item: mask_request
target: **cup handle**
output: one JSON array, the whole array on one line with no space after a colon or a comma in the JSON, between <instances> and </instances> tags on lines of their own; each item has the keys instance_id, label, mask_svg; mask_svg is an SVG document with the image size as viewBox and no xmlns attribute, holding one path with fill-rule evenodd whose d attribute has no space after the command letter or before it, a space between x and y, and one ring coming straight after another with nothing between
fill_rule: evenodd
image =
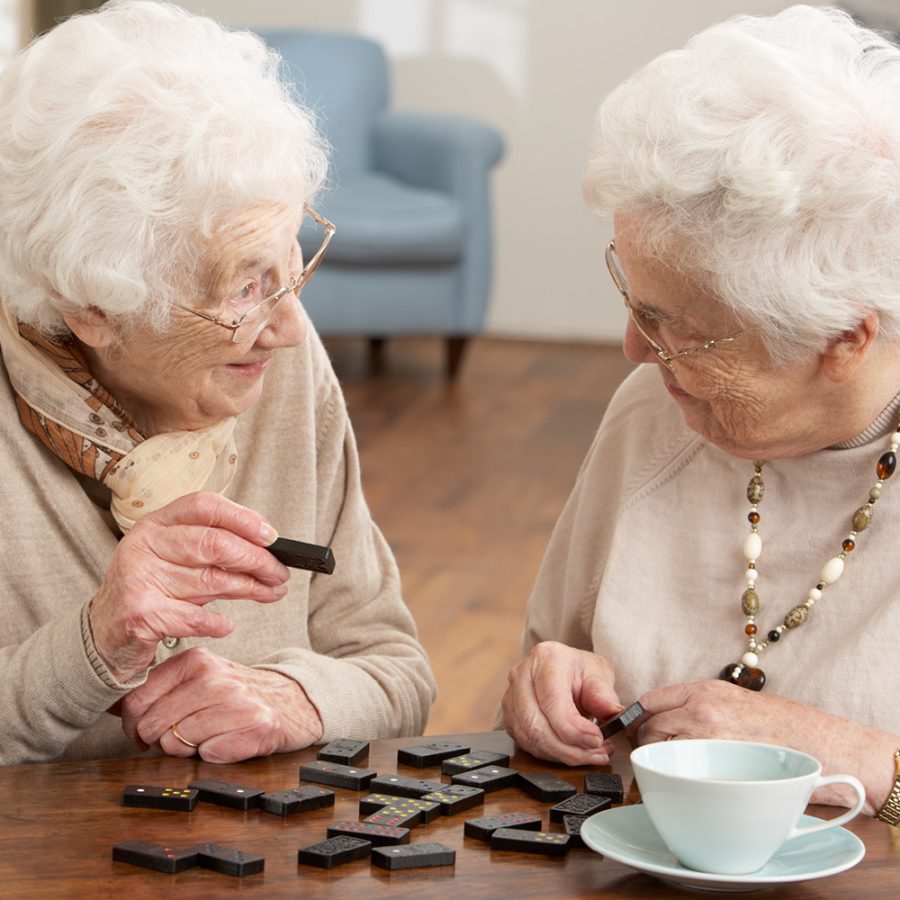
<instances>
[{"instance_id":1,"label":"cup handle","mask_svg":"<svg viewBox=\"0 0 900 900\"><path fill-rule=\"evenodd\" d=\"M853 776L840 774L831 776L822 777L817 780L816 788L829 784L840 783L847 784L853 788L857 795L857 801L851 809L841 815L818 824L800 828L794 827L788 835L786 840L824 830L844 824L858 815L861 811L866 801L865 790L859 780Z\"/></svg>"}]
</instances>

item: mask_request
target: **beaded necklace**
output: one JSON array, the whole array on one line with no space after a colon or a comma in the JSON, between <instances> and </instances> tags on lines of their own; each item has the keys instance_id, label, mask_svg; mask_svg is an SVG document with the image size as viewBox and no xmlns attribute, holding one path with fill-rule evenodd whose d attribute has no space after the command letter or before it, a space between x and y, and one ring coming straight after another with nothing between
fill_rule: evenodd
<instances>
[{"instance_id":1,"label":"beaded necklace","mask_svg":"<svg viewBox=\"0 0 900 900\"><path fill-rule=\"evenodd\" d=\"M842 552L827 561L821 570L818 581L803 602L794 607L785 615L782 623L768 632L764 641L757 641L758 626L755 621L761 607L756 587L758 575L757 563L762 551L762 540L759 534L759 506L765 494L765 486L762 476L764 461L754 461L754 473L748 484L746 494L751 506L747 517L752 529L743 542L743 553L747 561L746 586L741 599L742 610L747 622L744 629L748 646L739 663L732 663L723 668L718 678L754 691L761 691L766 683L766 674L758 665L760 653L779 641L784 633L795 629L805 623L812 608L822 597L826 586L837 581L843 573L846 556L855 549L857 536L868 527L872 520L875 502L879 499L884 482L892 476L895 470L900 439L900 423L890 438L890 450L882 454L876 465L877 482L870 490L867 501L853 514L851 530L842 543Z\"/></svg>"}]
</instances>

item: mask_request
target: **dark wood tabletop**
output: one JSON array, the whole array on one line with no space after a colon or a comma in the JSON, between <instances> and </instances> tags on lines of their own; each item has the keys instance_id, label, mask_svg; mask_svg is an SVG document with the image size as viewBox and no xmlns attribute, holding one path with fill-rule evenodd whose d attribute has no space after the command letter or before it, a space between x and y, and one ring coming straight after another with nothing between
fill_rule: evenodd
<instances>
[{"instance_id":1,"label":"dark wood tabletop","mask_svg":"<svg viewBox=\"0 0 900 900\"><path fill-rule=\"evenodd\" d=\"M271 791L297 786L300 765L316 758L316 748L227 766L161 756L0 768L0 896L14 898L63 897L75 899L112 896L128 899L168 897L203 898L237 894L265 898L296 897L364 897L369 896L482 898L535 897L686 897L685 891L583 848L573 848L562 859L495 850L462 832L465 819L517 810L543 814L544 830L561 830L548 822L548 807L514 787L488 794L483 805L414 829L412 842L439 841L457 850L455 866L390 872L360 859L330 871L297 864L297 849L325 840L327 824L339 819L358 819L358 801L367 793L336 788L336 806L283 818L255 809L243 812L200 802L192 813L121 807L122 787L133 783L180 787L199 779L216 779ZM900 890L900 831L861 816L847 826L865 842L867 856L854 869L826 878L777 886L778 898L896 899ZM112 861L113 844L140 839L182 847L209 842L265 856L264 872L239 878L199 868L172 875ZM366 768L445 782L439 767L417 769L397 764L397 748L448 739L475 749L512 753L511 767L524 771L552 770L581 790L585 769L552 766L518 751L505 734L498 732L372 742ZM613 758L612 769L623 775L628 803L636 798L625 744ZM811 815L830 815L824 808L810 807Z\"/></svg>"}]
</instances>

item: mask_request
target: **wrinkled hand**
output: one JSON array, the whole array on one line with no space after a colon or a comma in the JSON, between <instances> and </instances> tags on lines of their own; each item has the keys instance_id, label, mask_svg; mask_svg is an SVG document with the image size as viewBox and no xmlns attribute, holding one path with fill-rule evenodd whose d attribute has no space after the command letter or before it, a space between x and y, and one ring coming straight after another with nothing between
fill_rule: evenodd
<instances>
[{"instance_id":1,"label":"wrinkled hand","mask_svg":"<svg viewBox=\"0 0 900 900\"><path fill-rule=\"evenodd\" d=\"M624 709L614 689L614 673L609 663L593 653L572 648L557 642L543 642L536 645L508 674L509 685L502 701L503 716L506 729L520 747L538 757L562 762L569 765L605 765L613 746L604 740L591 716L603 721Z\"/></svg>"},{"instance_id":2,"label":"wrinkled hand","mask_svg":"<svg viewBox=\"0 0 900 900\"><path fill-rule=\"evenodd\" d=\"M192 648L165 661L152 670L147 681L124 698L121 705L123 731L141 747L157 745L169 755L187 757L198 753L206 762L229 763L253 757L305 748L322 737L323 726L317 710L301 687L293 680L277 672L247 667L225 659L204 648ZM196 750L179 741L170 729L173 723L184 739L199 746Z\"/></svg>"},{"instance_id":3,"label":"wrinkled hand","mask_svg":"<svg viewBox=\"0 0 900 900\"><path fill-rule=\"evenodd\" d=\"M140 520L119 543L103 581L91 604L90 622L96 650L115 677L124 682L148 667L154 660L158 641L165 636L222 637L230 633L234 625L222 614L203 608L210 600L243 598L263 602L273 602L286 595L289 571L263 548L277 537L273 528L257 513L213 493L193 493L180 498Z\"/></svg>"}]
</instances>

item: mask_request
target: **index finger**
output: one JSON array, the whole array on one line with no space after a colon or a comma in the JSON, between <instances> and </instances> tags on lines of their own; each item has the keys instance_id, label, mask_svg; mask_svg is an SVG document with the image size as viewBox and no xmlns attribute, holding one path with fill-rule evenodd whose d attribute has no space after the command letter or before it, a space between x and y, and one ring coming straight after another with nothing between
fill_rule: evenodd
<instances>
[{"instance_id":1,"label":"index finger","mask_svg":"<svg viewBox=\"0 0 900 900\"><path fill-rule=\"evenodd\" d=\"M200 525L222 528L261 546L269 546L278 536L277 531L257 512L225 498L215 492L195 492L181 497L139 520L133 531L140 529L142 524L149 521L161 525Z\"/></svg>"},{"instance_id":2,"label":"index finger","mask_svg":"<svg viewBox=\"0 0 900 900\"><path fill-rule=\"evenodd\" d=\"M687 683L679 683L652 689L640 696L639 701L649 715L655 715L662 712L674 710L685 706L689 699L694 685Z\"/></svg>"}]
</instances>

